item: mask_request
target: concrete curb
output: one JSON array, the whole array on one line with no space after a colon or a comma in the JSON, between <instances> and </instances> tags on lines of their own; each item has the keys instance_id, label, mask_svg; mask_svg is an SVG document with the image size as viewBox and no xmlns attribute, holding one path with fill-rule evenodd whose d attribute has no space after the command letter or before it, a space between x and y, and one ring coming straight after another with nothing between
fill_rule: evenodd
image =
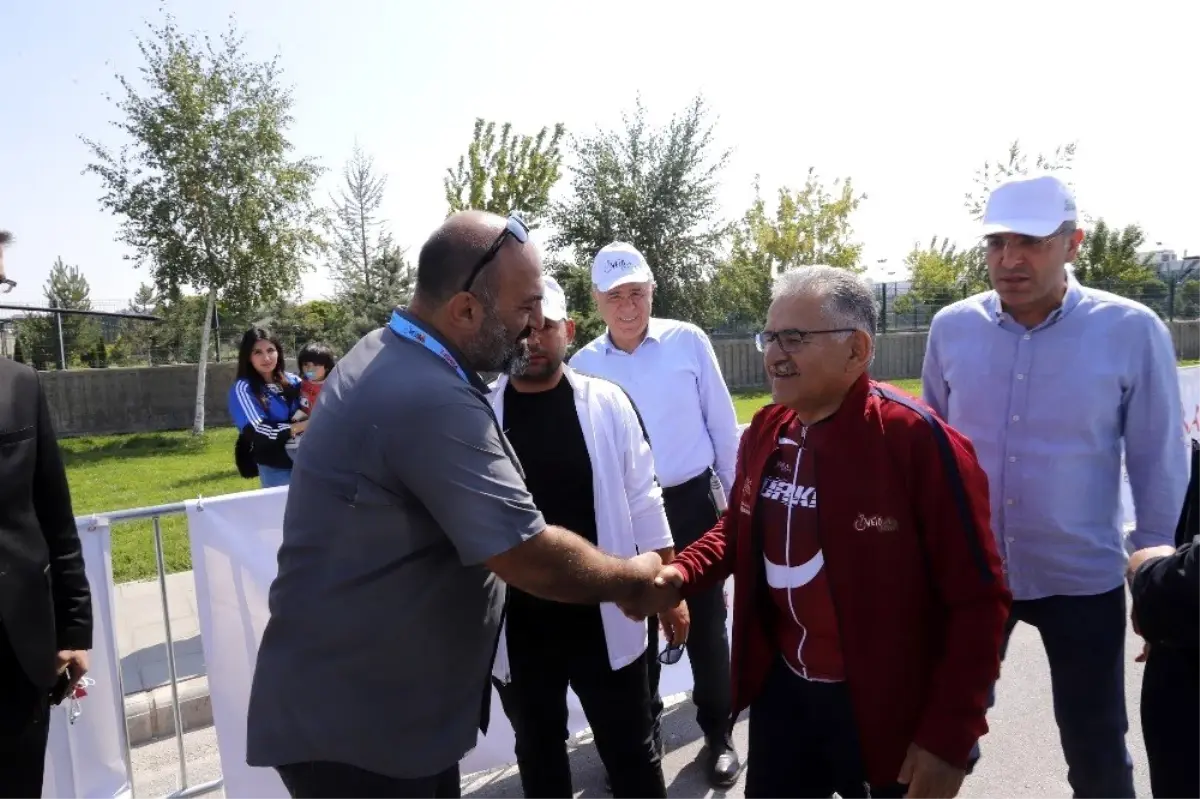
<instances>
[{"instance_id":1,"label":"concrete curb","mask_svg":"<svg viewBox=\"0 0 1200 799\"><path fill-rule=\"evenodd\" d=\"M169 684L155 689L126 696L124 700L127 729L131 747L173 736L175 731L171 689ZM207 679L204 675L178 681L179 704L182 730L188 731L212 725L212 709Z\"/></svg>"}]
</instances>

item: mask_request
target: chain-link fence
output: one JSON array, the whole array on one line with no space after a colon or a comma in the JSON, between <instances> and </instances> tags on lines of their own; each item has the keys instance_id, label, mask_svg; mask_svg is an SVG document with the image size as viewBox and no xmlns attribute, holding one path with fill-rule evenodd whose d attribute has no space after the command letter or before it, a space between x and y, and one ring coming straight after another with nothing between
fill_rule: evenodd
<instances>
[{"instance_id":1,"label":"chain-link fence","mask_svg":"<svg viewBox=\"0 0 1200 799\"><path fill-rule=\"evenodd\" d=\"M925 331L933 317L940 309L973 293L971 289L923 291L907 283L884 283L877 286L880 319L879 332ZM1200 319L1200 278L1187 278L1183 280L1156 280L1140 283L1093 283L1091 287L1136 300L1153 310L1166 321L1184 321Z\"/></svg>"},{"instance_id":2,"label":"chain-link fence","mask_svg":"<svg viewBox=\"0 0 1200 799\"><path fill-rule=\"evenodd\" d=\"M198 363L201 331L198 323L194 326L179 325L148 315L93 312L87 313L46 309L21 308L17 311L0 309L0 356L28 364L39 370L156 366ZM245 328L241 325L236 329L213 329L210 334L208 361L212 363L236 360L241 337ZM285 327L273 331L278 337L290 361L313 336Z\"/></svg>"},{"instance_id":3,"label":"chain-link fence","mask_svg":"<svg viewBox=\"0 0 1200 799\"><path fill-rule=\"evenodd\" d=\"M30 364L40 370L151 366L198 363L200 354L201 324L204 314L203 298L186 298L190 301L179 308L140 309L127 303L94 301L87 310L63 310L0 305L0 355ZM944 307L973 293L970 289L926 291L907 283L878 283L879 333L927 330L932 317ZM1094 287L1133 299L1148 306L1167 321L1200 319L1200 275L1190 274L1124 284L1093 283ZM246 314L241 317L217 317L210 336L208 362L235 361L242 333L262 314ZM304 345L318 339L340 349L332 334L307 324L267 316L260 319L277 335L290 362ZM710 329L714 338L745 337L761 328L760 319ZM351 344L357 337L357 331L346 340Z\"/></svg>"},{"instance_id":4,"label":"chain-link fence","mask_svg":"<svg viewBox=\"0 0 1200 799\"><path fill-rule=\"evenodd\" d=\"M0 308L0 356L27 363L40 370L83 368L102 368L125 365L143 365L151 353L140 352L143 334L157 322L155 316L129 311L106 311L90 309L49 309L9 305Z\"/></svg>"}]
</instances>

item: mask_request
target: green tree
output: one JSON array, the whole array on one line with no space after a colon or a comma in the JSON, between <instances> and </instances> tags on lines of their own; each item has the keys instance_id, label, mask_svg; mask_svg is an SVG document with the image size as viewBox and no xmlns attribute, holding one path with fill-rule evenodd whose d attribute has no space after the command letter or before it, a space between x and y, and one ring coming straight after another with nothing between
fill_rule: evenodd
<instances>
[{"instance_id":1,"label":"green tree","mask_svg":"<svg viewBox=\"0 0 1200 799\"><path fill-rule=\"evenodd\" d=\"M100 329L95 318L86 315L63 313L28 318L21 325L20 333L29 349L35 353L34 358L39 367L56 362L62 368L68 368L71 364L84 362ZM77 265L67 265L59 256L53 265L43 289L47 307L68 310L91 310L90 286Z\"/></svg>"},{"instance_id":2,"label":"green tree","mask_svg":"<svg viewBox=\"0 0 1200 799\"><path fill-rule=\"evenodd\" d=\"M88 366L92 368L107 368L108 364L108 353L106 344L102 335L98 333L92 349L89 354L88 362Z\"/></svg>"},{"instance_id":3,"label":"green tree","mask_svg":"<svg viewBox=\"0 0 1200 799\"><path fill-rule=\"evenodd\" d=\"M769 210L756 180L754 201L733 231L730 257L715 271L712 289L714 326L759 326L765 318L769 301L771 281L775 275L801 265L824 264L859 271L862 245L852 241L851 217L866 195L856 193L850 180L837 179L827 188L810 168L803 189L793 190L786 186L779 189L774 210Z\"/></svg>"},{"instance_id":4,"label":"green tree","mask_svg":"<svg viewBox=\"0 0 1200 799\"><path fill-rule=\"evenodd\" d=\"M1120 293L1121 287L1142 284L1155 278L1148 256L1139 255L1138 251L1145 242L1145 235L1139 225L1129 225L1122 229L1111 228L1101 217L1093 223L1090 230L1086 232L1074 262L1074 273L1079 282Z\"/></svg>"},{"instance_id":5,"label":"green tree","mask_svg":"<svg viewBox=\"0 0 1200 799\"><path fill-rule=\"evenodd\" d=\"M543 127L535 136L513 134L511 123L504 123L497 134L496 123L477 118L475 123L472 140L465 155L461 156L455 168L449 168L443 182L449 214L471 208L504 215L519 209L530 227L537 227L542 221L549 205L549 193L561 176L562 156L560 146L565 130L563 123L556 124L552 129Z\"/></svg>"},{"instance_id":6,"label":"green tree","mask_svg":"<svg viewBox=\"0 0 1200 799\"><path fill-rule=\"evenodd\" d=\"M241 308L273 299L296 287L307 257L323 244L313 229L320 216L310 197L320 169L311 159L291 159L292 146L285 134L291 123L292 94L282 84L278 61L255 62L248 59L233 21L217 45L180 31L169 13L160 26L148 23L149 35L137 41L144 60L145 88L118 74L121 92L114 105L125 117L115 125L131 143L115 153L100 143L85 139L94 159L85 170L99 177L104 190L100 206L122 218L119 238L132 249L135 265L147 265L159 294L176 293L185 285L201 293L206 308L196 320L200 334L194 433L203 433L206 366L213 312L219 298Z\"/></svg>"},{"instance_id":7,"label":"green tree","mask_svg":"<svg viewBox=\"0 0 1200 799\"><path fill-rule=\"evenodd\" d=\"M352 155L343 168L343 184L338 197L332 198L333 206L329 225L332 253L335 258L332 264L333 275L340 290L360 286L370 289L373 276L372 264L391 247L391 237L379 214L388 178L376 172L373 158L365 153L356 145Z\"/></svg>"},{"instance_id":8,"label":"green tree","mask_svg":"<svg viewBox=\"0 0 1200 799\"><path fill-rule=\"evenodd\" d=\"M719 257L719 247L730 226L719 220L718 177L728 161L729 151L716 149L711 112L699 96L662 128L651 127L640 97L632 114L623 115L623 127L572 140L574 159L570 195L553 209L552 222L557 231L552 247L569 253L578 276L571 283L583 281L597 250L615 241L631 242L644 254L655 279L655 313L702 324L707 310L707 282ZM594 311L594 303L589 292L576 306L574 312L585 319Z\"/></svg>"},{"instance_id":9,"label":"green tree","mask_svg":"<svg viewBox=\"0 0 1200 799\"><path fill-rule=\"evenodd\" d=\"M371 282L351 287L340 296L339 300L346 312L346 325L338 343L343 349L347 349L365 334L386 324L394 307L409 304L415 285L415 270L406 259L404 251L394 245L377 256L371 265Z\"/></svg>"},{"instance_id":10,"label":"green tree","mask_svg":"<svg viewBox=\"0 0 1200 799\"><path fill-rule=\"evenodd\" d=\"M934 237L926 247L914 246L904 260L912 276L909 291L895 298L893 309L897 315L911 315L914 326L923 325L940 309L953 302L989 288L986 265L982 249L978 247L960 249L944 238Z\"/></svg>"},{"instance_id":11,"label":"green tree","mask_svg":"<svg viewBox=\"0 0 1200 799\"><path fill-rule=\"evenodd\" d=\"M13 360L18 363L25 363L24 351L21 342L20 336L14 334L13 343Z\"/></svg>"},{"instance_id":12,"label":"green tree","mask_svg":"<svg viewBox=\"0 0 1200 799\"><path fill-rule=\"evenodd\" d=\"M339 303L326 300L316 300L296 305L283 301L271 310L270 315L258 321L271 329L286 343L288 357L296 357L300 348L309 343L323 342L341 351L345 350L347 318L345 308Z\"/></svg>"},{"instance_id":13,"label":"green tree","mask_svg":"<svg viewBox=\"0 0 1200 799\"><path fill-rule=\"evenodd\" d=\"M333 266L339 312L336 316L337 330L330 329L320 335L326 342L341 349L349 349L363 334L385 324L393 306L407 303L411 297L415 275L405 260L403 251L393 243L392 238L379 214L387 178L376 172L373 160L357 148L343 171L344 184L340 199L335 200L332 229L336 259Z\"/></svg>"},{"instance_id":14,"label":"green tree","mask_svg":"<svg viewBox=\"0 0 1200 799\"><path fill-rule=\"evenodd\" d=\"M118 339L109 350L109 361L118 365L154 364L154 352L158 332L157 323L150 321L139 321L135 319L124 318L119 321L118 332ZM145 315L154 315L158 304L158 299L153 286L142 283L125 309L123 313Z\"/></svg>"}]
</instances>

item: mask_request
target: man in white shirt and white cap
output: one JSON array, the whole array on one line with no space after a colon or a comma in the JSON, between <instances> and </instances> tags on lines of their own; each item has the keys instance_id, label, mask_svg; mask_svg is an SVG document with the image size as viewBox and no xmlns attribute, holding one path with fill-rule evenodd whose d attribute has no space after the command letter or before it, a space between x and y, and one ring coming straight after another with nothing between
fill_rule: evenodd
<instances>
[{"instance_id":1,"label":"man in white shirt and white cap","mask_svg":"<svg viewBox=\"0 0 1200 799\"><path fill-rule=\"evenodd\" d=\"M1165 325L1153 311L1132 300L1079 284L1066 268L1083 240L1072 191L1053 175L1013 179L992 191L984 215L984 246L993 289L942 308L931 323L923 369L923 398L943 419L970 438L989 479L994 532L1014 599L1004 641L1018 621L1038 628L1050 665L1055 714L1075 796L1134 796L1132 765L1124 741L1128 726L1125 702L1126 558L1119 501L1122 448L1136 511L1136 527L1129 537L1133 550L1171 544L1188 477L1186 452L1180 432L1180 397L1174 348Z\"/></svg>"},{"instance_id":2,"label":"man in white shirt and white cap","mask_svg":"<svg viewBox=\"0 0 1200 799\"><path fill-rule=\"evenodd\" d=\"M659 656L657 629L651 637L646 624L629 620L615 605L574 605L543 600L510 586L505 623L493 670L503 704L515 732L517 761L525 797L558 797L574 795L566 744L568 685L576 692L590 723L598 753L610 774L614 797L666 797L660 750L655 739L656 708L648 674L650 662L678 660L688 634L686 604L661 615L669 647ZM494 385L489 398L498 421L522 464L528 489L549 524L565 525L610 555L628 557L655 550L666 563L674 557L673 544L651 450L637 412L621 388L607 380L580 375L563 364L575 331L562 289L552 277L544 278L542 307L544 324L527 338L529 357L516 363Z\"/></svg>"},{"instance_id":3,"label":"man in white shirt and white cap","mask_svg":"<svg viewBox=\"0 0 1200 799\"><path fill-rule=\"evenodd\" d=\"M604 377L622 386L632 399L647 427L675 546L679 550L705 534L718 520L732 485L738 445L736 413L709 337L699 328L686 322L651 317L654 277L642 253L629 243L615 242L598 251L592 267L593 294L608 330L579 350L570 361L578 372ZM692 698L697 708L697 720L705 736L708 779L717 788L734 784L742 766L731 740L731 690L727 612L723 590L719 587L688 601L692 623L687 646L694 682ZM661 719L661 700L658 696L658 666L654 662L652 678L658 715Z\"/></svg>"}]
</instances>

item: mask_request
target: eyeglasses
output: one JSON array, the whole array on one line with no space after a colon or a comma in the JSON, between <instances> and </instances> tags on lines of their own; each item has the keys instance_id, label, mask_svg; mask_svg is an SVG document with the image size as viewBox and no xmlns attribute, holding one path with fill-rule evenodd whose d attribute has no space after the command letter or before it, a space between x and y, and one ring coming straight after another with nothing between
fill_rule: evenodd
<instances>
[{"instance_id":1,"label":"eyeglasses","mask_svg":"<svg viewBox=\"0 0 1200 799\"><path fill-rule=\"evenodd\" d=\"M673 665L679 662L683 655L686 644L682 643L677 645L670 645L658 654L658 660L661 664L668 665Z\"/></svg>"},{"instance_id":2,"label":"eyeglasses","mask_svg":"<svg viewBox=\"0 0 1200 799\"><path fill-rule=\"evenodd\" d=\"M1043 237L1037 237L1021 234L991 234L984 237L985 250L992 255L1000 254L1009 248L1019 252L1030 252L1037 253L1047 251L1055 240L1072 231L1063 230Z\"/></svg>"},{"instance_id":3,"label":"eyeglasses","mask_svg":"<svg viewBox=\"0 0 1200 799\"><path fill-rule=\"evenodd\" d=\"M786 353L793 353L809 342L812 336L823 334L830 334L854 332L854 328L839 328L837 329L807 330L789 329L777 331L763 331L755 335L755 343L759 352L764 352L768 345L774 342L778 343L781 350Z\"/></svg>"},{"instance_id":4,"label":"eyeglasses","mask_svg":"<svg viewBox=\"0 0 1200 799\"><path fill-rule=\"evenodd\" d=\"M0 280L0 294L7 294L14 288L17 286L17 282L10 279L4 278Z\"/></svg>"},{"instance_id":5,"label":"eyeglasses","mask_svg":"<svg viewBox=\"0 0 1200 799\"><path fill-rule=\"evenodd\" d=\"M475 280L484 267L494 259L505 241L510 236L520 243L527 243L529 239L529 228L519 212L512 212L508 218L505 228L473 268L464 284L462 291L466 292L470 290Z\"/></svg>"}]
</instances>

